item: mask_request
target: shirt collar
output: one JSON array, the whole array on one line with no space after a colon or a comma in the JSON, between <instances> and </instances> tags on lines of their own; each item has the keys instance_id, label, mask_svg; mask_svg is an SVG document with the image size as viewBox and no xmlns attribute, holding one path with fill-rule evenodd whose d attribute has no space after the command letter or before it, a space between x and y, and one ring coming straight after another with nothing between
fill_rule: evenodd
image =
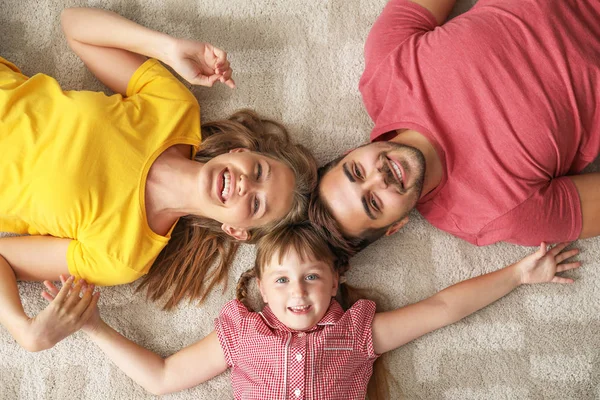
<instances>
[{"instance_id":1,"label":"shirt collar","mask_svg":"<svg viewBox=\"0 0 600 400\"><path fill-rule=\"evenodd\" d=\"M344 311L339 303L334 299L332 299L329 307L326 313L320 321L313 327L304 332L310 332L315 330L322 326L333 325L339 321L344 314ZM278 320L268 305L265 306L262 311L259 313L267 325L274 329L275 329L287 332L299 332L288 327Z\"/></svg>"}]
</instances>

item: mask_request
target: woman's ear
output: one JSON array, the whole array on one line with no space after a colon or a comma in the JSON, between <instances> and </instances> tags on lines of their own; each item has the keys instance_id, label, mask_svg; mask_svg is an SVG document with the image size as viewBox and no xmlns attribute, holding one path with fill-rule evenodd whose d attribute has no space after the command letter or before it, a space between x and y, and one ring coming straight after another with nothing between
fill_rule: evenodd
<instances>
[{"instance_id":1,"label":"woman's ear","mask_svg":"<svg viewBox=\"0 0 600 400\"><path fill-rule=\"evenodd\" d=\"M249 149L245 148L234 148L229 151L229 153L248 152L250 151Z\"/></svg>"},{"instance_id":2,"label":"woman's ear","mask_svg":"<svg viewBox=\"0 0 600 400\"><path fill-rule=\"evenodd\" d=\"M240 228L236 228L230 225L224 223L221 227L223 231L229 235L230 236L236 239L241 241L245 241L249 239L250 236L248 231L245 229Z\"/></svg>"}]
</instances>

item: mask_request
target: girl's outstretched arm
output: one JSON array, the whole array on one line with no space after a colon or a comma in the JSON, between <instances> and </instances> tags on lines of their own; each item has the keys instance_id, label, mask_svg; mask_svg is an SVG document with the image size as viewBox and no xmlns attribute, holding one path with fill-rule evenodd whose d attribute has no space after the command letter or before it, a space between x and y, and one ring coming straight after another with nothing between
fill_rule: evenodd
<instances>
[{"instance_id":1,"label":"girl's outstretched arm","mask_svg":"<svg viewBox=\"0 0 600 400\"><path fill-rule=\"evenodd\" d=\"M215 330L203 339L164 359L160 356L126 338L112 328L101 319L95 302L94 313L81 328L89 337L122 371L152 394L159 395L175 392L198 385L226 371L228 367L217 336ZM52 304L57 299L60 292L50 281L44 281L48 291L41 295ZM70 286L65 277L60 276L63 285ZM71 290L79 294L79 288L75 287Z\"/></svg>"},{"instance_id":2,"label":"girl's outstretched arm","mask_svg":"<svg viewBox=\"0 0 600 400\"><path fill-rule=\"evenodd\" d=\"M375 352L381 354L401 346L425 334L455 322L494 302L523 284L551 282L558 283L573 283L572 279L555 276L556 273L579 267L581 262L560 263L579 253L577 249L562 252L568 243L560 243L550 250L546 250L546 244L542 243L539 250L516 263L497 271L461 282L447 288L425 300L393 311L376 314L372 324L373 340Z\"/></svg>"},{"instance_id":3,"label":"girl's outstretched arm","mask_svg":"<svg viewBox=\"0 0 600 400\"><path fill-rule=\"evenodd\" d=\"M146 28L111 11L91 8L70 8L63 10L61 17L62 28L70 46L97 78L114 91L125 95L128 83L133 74L148 57L156 58L172 67L175 71L192 84L206 86L212 86L217 80L233 88L235 85L231 77L232 72L225 52L207 43L175 38L163 33Z\"/></svg>"}]
</instances>

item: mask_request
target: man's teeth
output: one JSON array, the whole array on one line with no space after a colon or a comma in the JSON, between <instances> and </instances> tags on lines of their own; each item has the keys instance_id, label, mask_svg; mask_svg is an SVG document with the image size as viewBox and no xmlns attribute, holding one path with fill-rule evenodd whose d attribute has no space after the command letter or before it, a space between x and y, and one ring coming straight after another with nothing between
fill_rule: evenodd
<instances>
[{"instance_id":1,"label":"man's teeth","mask_svg":"<svg viewBox=\"0 0 600 400\"><path fill-rule=\"evenodd\" d=\"M401 170L400 169L395 162L391 162L391 164L398 177L400 181L401 183L403 179Z\"/></svg>"},{"instance_id":2,"label":"man's teeth","mask_svg":"<svg viewBox=\"0 0 600 400\"><path fill-rule=\"evenodd\" d=\"M222 193L222 197L225 197L229 192L230 179L230 175L228 171L225 171L224 174L224 185Z\"/></svg>"},{"instance_id":3,"label":"man's teeth","mask_svg":"<svg viewBox=\"0 0 600 400\"><path fill-rule=\"evenodd\" d=\"M303 311L307 310L310 306L308 305L304 306L288 307L293 311Z\"/></svg>"}]
</instances>

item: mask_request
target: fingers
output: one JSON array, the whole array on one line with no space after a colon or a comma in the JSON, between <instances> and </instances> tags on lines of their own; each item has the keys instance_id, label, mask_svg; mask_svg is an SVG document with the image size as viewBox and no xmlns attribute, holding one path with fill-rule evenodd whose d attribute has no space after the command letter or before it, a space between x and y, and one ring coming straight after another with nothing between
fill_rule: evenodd
<instances>
[{"instance_id":1,"label":"fingers","mask_svg":"<svg viewBox=\"0 0 600 400\"><path fill-rule=\"evenodd\" d=\"M578 254L579 253L579 249L571 249L569 250L559 254L555 257L556 263L560 263Z\"/></svg>"},{"instance_id":2,"label":"fingers","mask_svg":"<svg viewBox=\"0 0 600 400\"><path fill-rule=\"evenodd\" d=\"M82 297L80 296L83 288L87 285L84 279L79 279L76 283L72 288L70 292L64 302L64 308L69 309L75 308L77 304L81 301ZM82 296L85 297L85 290Z\"/></svg>"},{"instance_id":3,"label":"fingers","mask_svg":"<svg viewBox=\"0 0 600 400\"><path fill-rule=\"evenodd\" d=\"M556 272L562 272L578 268L581 266L581 262L577 261L579 262L575 262L557 265Z\"/></svg>"},{"instance_id":4,"label":"fingers","mask_svg":"<svg viewBox=\"0 0 600 400\"><path fill-rule=\"evenodd\" d=\"M555 276L551 281L553 283L566 284L570 284L574 282L574 280L570 278L567 278Z\"/></svg>"},{"instance_id":5,"label":"fingers","mask_svg":"<svg viewBox=\"0 0 600 400\"><path fill-rule=\"evenodd\" d=\"M555 257L571 243L563 242L563 243L559 243L555 245L552 249L550 249L548 253L553 256Z\"/></svg>"},{"instance_id":6,"label":"fingers","mask_svg":"<svg viewBox=\"0 0 600 400\"><path fill-rule=\"evenodd\" d=\"M90 285L85 288L83 295L76 304L73 310L73 313L78 316L83 315L86 310L89 306L92 301L94 293L94 285Z\"/></svg>"},{"instance_id":7,"label":"fingers","mask_svg":"<svg viewBox=\"0 0 600 400\"><path fill-rule=\"evenodd\" d=\"M63 303L69 294L74 277L70 276L64 283L62 287L58 293L54 298L54 299L58 304Z\"/></svg>"},{"instance_id":8,"label":"fingers","mask_svg":"<svg viewBox=\"0 0 600 400\"><path fill-rule=\"evenodd\" d=\"M81 315L81 319L82 323L83 323L87 322L94 312L95 312L100 295L100 294L101 293L97 292L91 296L91 299L89 303L82 313ZM92 291L89 292L92 293Z\"/></svg>"}]
</instances>

